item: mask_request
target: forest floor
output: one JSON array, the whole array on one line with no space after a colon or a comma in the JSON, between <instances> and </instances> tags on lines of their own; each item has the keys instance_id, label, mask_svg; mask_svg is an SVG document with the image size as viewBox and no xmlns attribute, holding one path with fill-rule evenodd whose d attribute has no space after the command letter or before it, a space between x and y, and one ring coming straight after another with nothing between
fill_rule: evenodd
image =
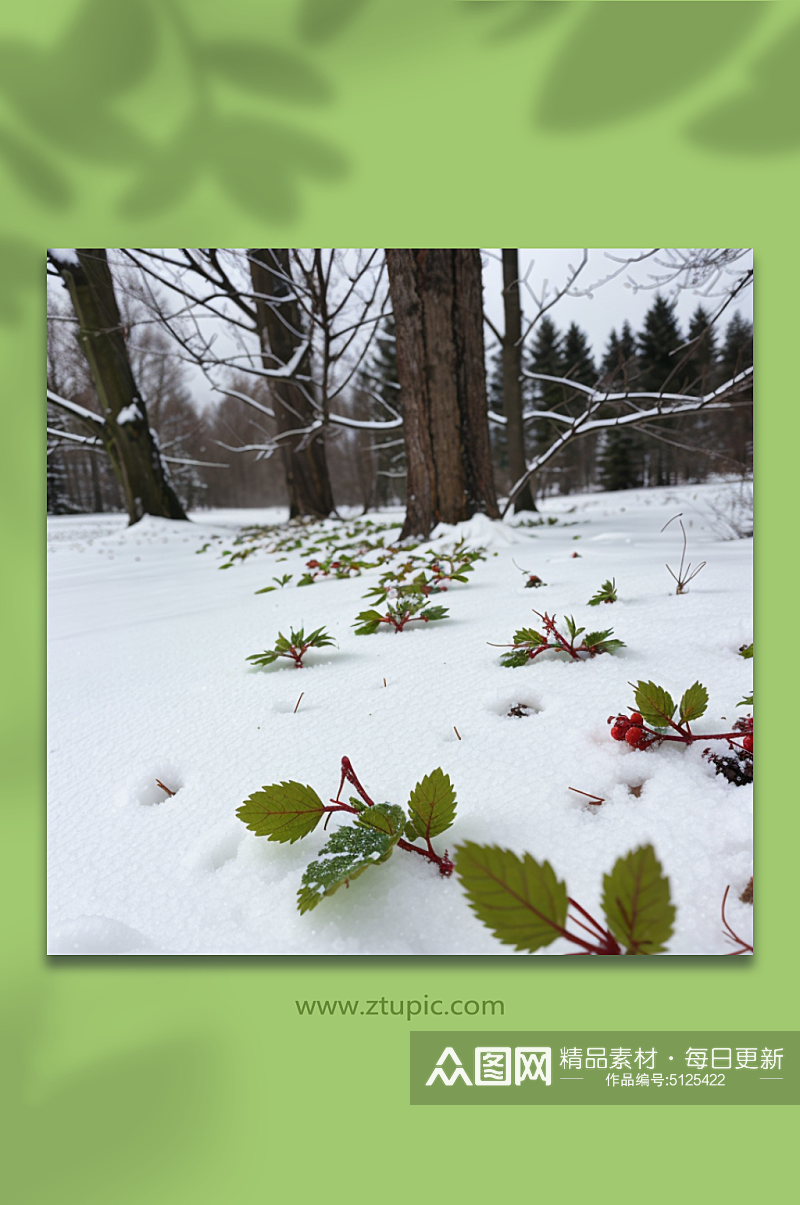
<instances>
[{"instance_id":1,"label":"forest floor","mask_svg":"<svg viewBox=\"0 0 800 1205\"><path fill-rule=\"evenodd\" d=\"M386 565L347 579L322 578L298 590L315 536L355 529L335 520L299 532L300 549L258 550L221 573L242 524L280 524L282 511L198 511L185 523L147 518L130 529L123 514L48 518L49 674L48 697L48 949L56 954L513 954L471 912L457 877L442 878L433 864L400 851L303 915L295 907L302 873L327 839L321 828L302 841L282 845L248 831L235 812L261 786L291 780L312 786L325 803L335 795L345 754L372 799L405 805L416 782L440 766L458 793L455 823L435 844L450 851L462 841L493 844L549 861L574 898L599 918L603 876L620 856L650 842L667 877L677 914L668 954L729 954L719 908L728 885L727 919L741 937L752 943L752 908L738 899L752 873L752 785L734 786L703 756L704 742L639 750L611 739L607 717L634 709L632 682L653 680L677 699L698 679L708 690L709 706L694 732L723 732L750 709L736 705L751 692L753 662L738 654L753 638L751 610L752 539L735 537L721 514L733 515L738 487L722 484L545 499L536 527L476 518L455 528L439 528L428 546L441 553L460 539L487 552L467 580L430 599L449 608L448 619L357 636L352 626ZM533 609L594 629L611 627L624 649L578 663L549 652L517 669L500 664L517 628L540 625ZM262 669L245 661L300 626L327 629L337 645L310 652L301 671L284 659ZM686 526L689 561L707 565L680 597L665 566L679 567L682 543L678 521L661 530L680 511ZM616 580L618 602L590 608L587 602L610 577ZM377 525L402 522L397 510L367 516ZM572 948L561 937L540 953L563 954ZM285 586L258 594L285 573L293 576ZM527 574L536 574L547 584L526 589ZM390 527L378 534L387 545L399 532ZM287 528L263 541L266 547L295 529Z\"/></svg>"}]
</instances>

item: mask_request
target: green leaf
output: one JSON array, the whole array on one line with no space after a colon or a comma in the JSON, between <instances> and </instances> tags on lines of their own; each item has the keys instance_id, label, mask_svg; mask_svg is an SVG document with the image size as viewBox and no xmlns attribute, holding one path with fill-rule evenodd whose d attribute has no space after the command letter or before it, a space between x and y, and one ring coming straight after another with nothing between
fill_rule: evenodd
<instances>
[{"instance_id":1,"label":"green leaf","mask_svg":"<svg viewBox=\"0 0 800 1205\"><path fill-rule=\"evenodd\" d=\"M573 643L574 643L578 636L585 631L585 627L577 627L573 616L565 616L564 621Z\"/></svg>"},{"instance_id":2,"label":"green leaf","mask_svg":"<svg viewBox=\"0 0 800 1205\"><path fill-rule=\"evenodd\" d=\"M258 594L262 594L274 591L277 587L273 586L269 586L259 590L253 593Z\"/></svg>"},{"instance_id":3,"label":"green leaf","mask_svg":"<svg viewBox=\"0 0 800 1205\"><path fill-rule=\"evenodd\" d=\"M442 606L427 607L420 612L420 617L430 621L441 620L448 617L449 612L448 609Z\"/></svg>"},{"instance_id":4,"label":"green leaf","mask_svg":"<svg viewBox=\"0 0 800 1205\"><path fill-rule=\"evenodd\" d=\"M568 903L566 884L559 882L549 862L538 864L527 852L522 860L513 852L494 846L482 846L469 842L456 848L455 870L466 891L471 907L481 921L489 927L501 942L523 949L533 951L549 944L558 937L566 922Z\"/></svg>"},{"instance_id":5,"label":"green leaf","mask_svg":"<svg viewBox=\"0 0 800 1205\"><path fill-rule=\"evenodd\" d=\"M411 792L408 807L413 822L420 835L431 838L436 836L450 828L455 818L456 804L456 794L448 775L443 772L441 768L437 768L419 782Z\"/></svg>"},{"instance_id":6,"label":"green leaf","mask_svg":"<svg viewBox=\"0 0 800 1205\"><path fill-rule=\"evenodd\" d=\"M251 795L236 813L251 831L272 841L293 843L314 830L325 810L317 794L311 787L291 781L266 786Z\"/></svg>"},{"instance_id":7,"label":"green leaf","mask_svg":"<svg viewBox=\"0 0 800 1205\"><path fill-rule=\"evenodd\" d=\"M382 620L381 614L375 610L365 610L360 613L354 626L356 635L371 634L377 631Z\"/></svg>"},{"instance_id":8,"label":"green leaf","mask_svg":"<svg viewBox=\"0 0 800 1205\"><path fill-rule=\"evenodd\" d=\"M404 835L407 840L413 843L420 835L416 828L411 820L408 820L404 827Z\"/></svg>"},{"instance_id":9,"label":"green leaf","mask_svg":"<svg viewBox=\"0 0 800 1205\"><path fill-rule=\"evenodd\" d=\"M753 659L753 642L748 645L744 645L740 647L739 651L739 655L746 659Z\"/></svg>"},{"instance_id":10,"label":"green leaf","mask_svg":"<svg viewBox=\"0 0 800 1205\"><path fill-rule=\"evenodd\" d=\"M529 662L530 658L526 650L523 649L519 650L513 650L501 656L501 664L505 667L511 668L524 666Z\"/></svg>"},{"instance_id":11,"label":"green leaf","mask_svg":"<svg viewBox=\"0 0 800 1205\"><path fill-rule=\"evenodd\" d=\"M596 645L592 646L599 652L604 652L613 653L616 649L626 647L625 642L617 639L608 639L610 640L605 640Z\"/></svg>"},{"instance_id":12,"label":"green leaf","mask_svg":"<svg viewBox=\"0 0 800 1205\"><path fill-rule=\"evenodd\" d=\"M611 636L613 629L589 633L584 638L583 643L588 647L592 647L601 644Z\"/></svg>"},{"instance_id":13,"label":"green leaf","mask_svg":"<svg viewBox=\"0 0 800 1205\"><path fill-rule=\"evenodd\" d=\"M680 723L688 722L698 719L705 713L708 703L708 693L705 687L698 681L684 692L679 705Z\"/></svg>"},{"instance_id":14,"label":"green leaf","mask_svg":"<svg viewBox=\"0 0 800 1205\"><path fill-rule=\"evenodd\" d=\"M753 692L748 696L747 696L736 705L738 706L744 706L753 707Z\"/></svg>"},{"instance_id":15,"label":"green leaf","mask_svg":"<svg viewBox=\"0 0 800 1205\"><path fill-rule=\"evenodd\" d=\"M519 645L528 644L526 645L538 646L546 643L545 638L535 630L531 628L521 628L514 635L514 644Z\"/></svg>"},{"instance_id":16,"label":"green leaf","mask_svg":"<svg viewBox=\"0 0 800 1205\"><path fill-rule=\"evenodd\" d=\"M324 627L320 627L310 634L304 641L308 646L319 648L327 646L333 646L335 642L331 636L325 631Z\"/></svg>"},{"instance_id":17,"label":"green leaf","mask_svg":"<svg viewBox=\"0 0 800 1205\"><path fill-rule=\"evenodd\" d=\"M319 860L310 863L301 879L301 888L298 894L298 908L301 913L311 910L325 897L334 894L343 884L347 884L373 865L386 861L390 856L402 832L402 824L398 821L397 831L389 834L359 823L351 826L345 826L336 831L320 852Z\"/></svg>"},{"instance_id":18,"label":"green leaf","mask_svg":"<svg viewBox=\"0 0 800 1205\"><path fill-rule=\"evenodd\" d=\"M587 605L592 606L597 606L603 603L612 603L617 601L615 578L603 583L601 587L589 601Z\"/></svg>"},{"instance_id":19,"label":"green leaf","mask_svg":"<svg viewBox=\"0 0 800 1205\"><path fill-rule=\"evenodd\" d=\"M652 727L659 728L668 727L675 710L675 705L670 695L662 688L651 681L645 682L640 680L635 688L635 699L638 711L642 714L645 723Z\"/></svg>"},{"instance_id":20,"label":"green leaf","mask_svg":"<svg viewBox=\"0 0 800 1205\"><path fill-rule=\"evenodd\" d=\"M374 829L388 836L397 836L401 835L406 819L403 809L398 806L384 803L368 807L364 807L355 823Z\"/></svg>"},{"instance_id":21,"label":"green leaf","mask_svg":"<svg viewBox=\"0 0 800 1205\"><path fill-rule=\"evenodd\" d=\"M665 943L672 934L676 910L670 901L669 880L663 873L652 846L646 845L617 860L610 875L605 875L603 881L603 909L610 929L629 954L655 954L663 951Z\"/></svg>"},{"instance_id":22,"label":"green leaf","mask_svg":"<svg viewBox=\"0 0 800 1205\"><path fill-rule=\"evenodd\" d=\"M267 666L277 660L279 653L272 650L267 650L260 654L251 655L246 658L247 661L259 666Z\"/></svg>"}]
</instances>

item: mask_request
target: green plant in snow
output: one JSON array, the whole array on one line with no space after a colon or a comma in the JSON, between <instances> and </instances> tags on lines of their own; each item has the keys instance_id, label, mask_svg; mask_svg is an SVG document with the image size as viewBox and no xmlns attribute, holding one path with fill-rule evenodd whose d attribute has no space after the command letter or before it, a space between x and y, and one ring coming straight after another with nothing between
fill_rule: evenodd
<instances>
[{"instance_id":1,"label":"green plant in snow","mask_svg":"<svg viewBox=\"0 0 800 1205\"><path fill-rule=\"evenodd\" d=\"M310 834L324 816L326 827L332 813L347 813L355 818L353 823L334 832L315 860L310 862L302 878L298 898L298 911L305 913L372 867L385 863L396 848L419 855L436 865L442 876L449 877L454 867L446 850L442 857L434 849L431 841L452 826L455 817L456 795L449 778L439 767L416 784L405 808L387 803L375 803L361 785L348 758L344 757L341 764L341 776L336 798L325 806L313 788L294 782L284 782L264 787L253 793L237 811L237 815L251 831L272 841L292 843ZM350 782L359 794L346 803L340 799L345 781Z\"/></svg>"},{"instance_id":2,"label":"green plant in snow","mask_svg":"<svg viewBox=\"0 0 800 1205\"><path fill-rule=\"evenodd\" d=\"M456 848L455 871L465 889L472 910L502 943L533 952L561 937L578 946L583 955L657 954L662 952L673 931L675 909L671 902L669 880L663 873L652 846L643 846L618 859L609 874L604 875L602 905L606 923L605 928L567 893L567 889L548 862L539 863L527 852L521 859L510 850L468 842ZM566 928L571 920L574 929Z\"/></svg>"},{"instance_id":3,"label":"green plant in snow","mask_svg":"<svg viewBox=\"0 0 800 1205\"><path fill-rule=\"evenodd\" d=\"M272 649L246 657L246 660L258 666L266 666L271 664L281 657L292 660L296 668L303 668L303 657L310 648L319 648L334 645L334 641L327 633L324 628L318 628L307 636L302 628L296 631L292 630L288 639L280 632Z\"/></svg>"},{"instance_id":4,"label":"green plant in snow","mask_svg":"<svg viewBox=\"0 0 800 1205\"><path fill-rule=\"evenodd\" d=\"M567 635L558 630L555 617L533 611L543 622L543 633L531 628L524 628L516 631L512 645L495 647L510 647L511 651L501 656L501 664L507 667L521 667L541 654L548 651L565 654L575 661L583 660L605 653L611 653L625 646L624 642L612 638L613 629L587 633L584 627L578 628L572 616L563 617ZM582 634L584 639L577 642Z\"/></svg>"},{"instance_id":5,"label":"green plant in snow","mask_svg":"<svg viewBox=\"0 0 800 1205\"><path fill-rule=\"evenodd\" d=\"M261 594L273 591L278 588L284 588L292 579L293 575L289 574L283 574L281 577L273 576L272 580L277 583L276 586L269 586L261 589L255 592L257 594Z\"/></svg>"},{"instance_id":6,"label":"green plant in snow","mask_svg":"<svg viewBox=\"0 0 800 1205\"><path fill-rule=\"evenodd\" d=\"M390 626L397 632L402 632L409 622L420 621L425 623L441 620L449 615L447 608L440 606L429 606L425 595L413 594L391 600L387 600L382 610L370 609L360 612L354 625L356 635L364 635L376 633L382 625Z\"/></svg>"},{"instance_id":7,"label":"green plant in snow","mask_svg":"<svg viewBox=\"0 0 800 1205\"><path fill-rule=\"evenodd\" d=\"M603 584L588 602L588 606L597 606L603 603L613 603L618 601L615 579L612 579L603 583Z\"/></svg>"}]
</instances>

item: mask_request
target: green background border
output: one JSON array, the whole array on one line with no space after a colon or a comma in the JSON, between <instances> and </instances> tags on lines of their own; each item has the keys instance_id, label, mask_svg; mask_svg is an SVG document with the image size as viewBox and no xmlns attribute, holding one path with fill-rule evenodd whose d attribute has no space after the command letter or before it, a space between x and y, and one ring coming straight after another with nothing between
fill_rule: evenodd
<instances>
[{"instance_id":1,"label":"green background border","mask_svg":"<svg viewBox=\"0 0 800 1205\"><path fill-rule=\"evenodd\" d=\"M389 4L328 2L328 17L311 21L312 4L204 0L160 6L185 17L184 35L160 24L140 43L135 22L121 50L110 50L101 15L149 6L34 0L0 20L0 126L38 154L34 165L0 161L2 277L3 535L6 687L3 693L4 1024L10 1116L4 1125L20 1180L14 1200L217 1201L235 1192L257 1195L379 1192L384 1201L419 1192L465 1193L643 1185L655 1201L703 1181L746 1197L788 1159L791 1110L595 1110L581 1114L465 1111L411 1112L408 1101L408 1023L396 1018L300 1020L295 997L503 997L506 1028L759 1030L796 1027L794 884L797 842L796 802L783 750L792 747L783 606L795 557L796 349L798 140L793 66L800 10L796 4L566 4L536 25L512 28L525 5ZM650 245L755 245L758 265L759 695L762 712L757 828L760 884L756 958L635 959L618 963L564 959L46 959L44 953L44 480L40 426L44 244L255 245L266 238L298 245ZM241 168L209 125L203 154L216 169L181 188L196 150L169 141L197 100L200 56L189 36L213 46L228 38L283 48L283 84L269 96L221 86L203 101L239 122L228 148L248 145L246 121L287 124L312 138L292 163L274 151ZM93 125L106 110L135 129L128 152L113 162ZM60 53L73 14L93 16L67 65ZM704 50L701 62L677 65L669 33ZM288 51L315 75L299 101ZM24 97L24 78L34 79L45 110ZM138 54L143 68L114 94Z\"/></svg>"}]
</instances>

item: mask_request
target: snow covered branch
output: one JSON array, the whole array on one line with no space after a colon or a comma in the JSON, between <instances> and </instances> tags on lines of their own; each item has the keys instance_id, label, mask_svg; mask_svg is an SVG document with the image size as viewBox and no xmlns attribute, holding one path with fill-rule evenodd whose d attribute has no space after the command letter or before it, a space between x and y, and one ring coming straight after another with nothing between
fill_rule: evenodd
<instances>
[{"instance_id":1,"label":"snow covered branch","mask_svg":"<svg viewBox=\"0 0 800 1205\"><path fill-rule=\"evenodd\" d=\"M573 418L553 411L534 411L536 419L548 419L565 425L566 429L561 432L547 449L527 465L526 471L513 487L503 513L507 513L530 477L560 452L567 444L580 437L606 429L633 426L661 419L671 418L703 410L731 409L736 403L736 397L751 386L754 368L748 367L708 394L698 397L689 395L639 392L612 393L591 388L568 379L535 373L525 373L530 378L562 384L587 396L587 403L583 413ZM635 407L630 413L603 418L595 417L602 406L610 403L626 403ZM637 408L641 401L654 401L656 405L645 409ZM503 416L495 415L495 421Z\"/></svg>"},{"instance_id":2,"label":"snow covered branch","mask_svg":"<svg viewBox=\"0 0 800 1205\"><path fill-rule=\"evenodd\" d=\"M47 401L59 408L70 413L96 432L101 433L106 427L105 421L102 417L80 405L62 397L48 389L47 394Z\"/></svg>"}]
</instances>

